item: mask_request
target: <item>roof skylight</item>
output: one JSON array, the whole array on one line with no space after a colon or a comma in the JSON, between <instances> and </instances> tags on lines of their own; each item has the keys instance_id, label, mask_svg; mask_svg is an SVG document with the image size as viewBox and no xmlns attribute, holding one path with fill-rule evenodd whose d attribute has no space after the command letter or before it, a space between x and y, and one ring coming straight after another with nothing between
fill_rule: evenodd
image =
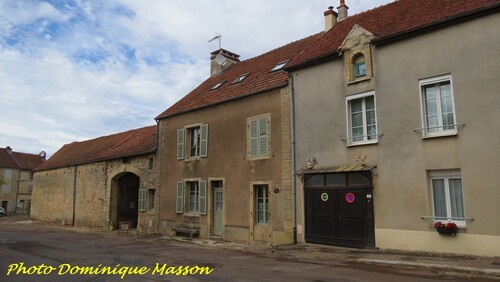
<instances>
[{"instance_id":1,"label":"roof skylight","mask_svg":"<svg viewBox=\"0 0 500 282\"><path fill-rule=\"evenodd\" d=\"M244 80L249 74L250 73L246 73L244 74L243 74L237 77L231 84L235 84L240 82Z\"/></svg>"},{"instance_id":2,"label":"roof skylight","mask_svg":"<svg viewBox=\"0 0 500 282\"><path fill-rule=\"evenodd\" d=\"M219 82L210 89L213 90L217 89L225 83L227 81L223 80L225 81L221 81Z\"/></svg>"},{"instance_id":3,"label":"roof skylight","mask_svg":"<svg viewBox=\"0 0 500 282\"><path fill-rule=\"evenodd\" d=\"M281 70L289 61L288 59L287 61L283 61L277 64L272 68L270 72L277 71L277 70Z\"/></svg>"}]
</instances>

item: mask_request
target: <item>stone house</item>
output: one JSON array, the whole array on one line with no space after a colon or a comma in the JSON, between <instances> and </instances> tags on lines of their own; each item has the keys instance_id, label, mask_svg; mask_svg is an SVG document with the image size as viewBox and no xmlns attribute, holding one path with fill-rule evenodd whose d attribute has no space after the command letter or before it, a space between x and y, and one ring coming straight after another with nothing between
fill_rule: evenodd
<instances>
[{"instance_id":1,"label":"stone house","mask_svg":"<svg viewBox=\"0 0 500 282\"><path fill-rule=\"evenodd\" d=\"M157 134L157 126L149 126L81 142L75 142L65 145L41 166L35 170L31 218L38 220L67 225L92 227L107 230L117 229L119 222L129 222L140 233L157 233L157 220L159 207L158 200L159 195L158 170L156 154Z\"/></svg>"},{"instance_id":2,"label":"stone house","mask_svg":"<svg viewBox=\"0 0 500 282\"><path fill-rule=\"evenodd\" d=\"M172 234L192 233L204 238L252 243L276 244L293 242L291 174L290 167L290 106L289 101L290 89L287 76L282 70L285 65L317 39L319 34L289 44L248 60L240 61L237 54L221 49L211 53L211 76L191 92L156 118L159 124L159 137L160 181L162 189L160 219L161 233Z\"/></svg>"},{"instance_id":3,"label":"stone house","mask_svg":"<svg viewBox=\"0 0 500 282\"><path fill-rule=\"evenodd\" d=\"M500 33L500 0L401 0L349 17L348 7L342 0L337 13L331 8L325 12L325 34L286 66L292 86L293 124L292 170L296 172L298 241L356 247L371 247L497 256L500 252L500 196L496 182L496 170L499 166L500 120L496 117L500 103L500 82L496 73L500 51ZM454 236L440 234L443 230L435 227L436 222L454 223L459 227Z\"/></svg>"},{"instance_id":4,"label":"stone house","mask_svg":"<svg viewBox=\"0 0 500 282\"><path fill-rule=\"evenodd\" d=\"M4 182L4 184L0 185L0 200L1 206L5 209L7 213L29 213L31 205L31 196L33 184L33 170L41 165L45 162L45 152L42 151L39 155L18 152L14 152L11 147L7 146L6 148L0 148L0 177Z\"/></svg>"}]
</instances>

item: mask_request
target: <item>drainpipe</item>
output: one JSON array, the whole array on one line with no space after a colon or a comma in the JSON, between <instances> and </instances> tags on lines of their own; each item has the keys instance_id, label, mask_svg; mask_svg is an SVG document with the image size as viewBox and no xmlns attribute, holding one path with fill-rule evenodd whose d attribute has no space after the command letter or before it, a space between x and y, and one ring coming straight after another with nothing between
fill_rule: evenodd
<instances>
[{"instance_id":1,"label":"drainpipe","mask_svg":"<svg viewBox=\"0 0 500 282\"><path fill-rule=\"evenodd\" d=\"M72 222L72 226L75 226L75 222L76 204L76 193L77 175L77 167L75 164L74 169L74 180L73 187L74 185L73 198L73 205Z\"/></svg>"},{"instance_id":2,"label":"drainpipe","mask_svg":"<svg viewBox=\"0 0 500 282\"><path fill-rule=\"evenodd\" d=\"M19 169L18 172L18 176L17 185L15 201L14 209L14 213L17 213L18 198L19 192L21 173L21 169Z\"/></svg>"},{"instance_id":3,"label":"drainpipe","mask_svg":"<svg viewBox=\"0 0 500 282\"><path fill-rule=\"evenodd\" d=\"M295 148L295 114L294 91L294 84L293 75L290 74L289 76L291 88L290 100L290 104L291 136L291 174L292 196L292 216L293 236L294 244L297 244L297 211L296 206L297 202L296 197L296 188L295 173L296 169L295 160L296 155Z\"/></svg>"},{"instance_id":4,"label":"drainpipe","mask_svg":"<svg viewBox=\"0 0 500 282\"><path fill-rule=\"evenodd\" d=\"M154 151L155 153L156 158L156 162L155 169L157 169L158 173L157 182L158 180L157 187L157 196L159 200L158 203L157 228L157 230L156 234L159 235L160 233L160 224L161 204L161 174L160 159L159 155L160 155L158 148L159 148L160 134L160 130L159 125L160 127L160 121L156 119L157 127L157 138L156 147Z\"/></svg>"}]
</instances>

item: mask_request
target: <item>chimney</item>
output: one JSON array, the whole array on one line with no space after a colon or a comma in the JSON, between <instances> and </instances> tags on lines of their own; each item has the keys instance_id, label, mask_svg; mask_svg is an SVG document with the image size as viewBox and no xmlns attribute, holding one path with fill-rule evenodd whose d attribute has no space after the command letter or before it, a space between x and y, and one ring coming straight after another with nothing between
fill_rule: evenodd
<instances>
[{"instance_id":1,"label":"chimney","mask_svg":"<svg viewBox=\"0 0 500 282\"><path fill-rule=\"evenodd\" d=\"M325 32L326 32L332 28L337 22L337 20L338 14L333 10L333 6L329 6L327 11L324 12L325 22Z\"/></svg>"},{"instance_id":2,"label":"chimney","mask_svg":"<svg viewBox=\"0 0 500 282\"><path fill-rule=\"evenodd\" d=\"M349 7L345 4L345 0L340 0L340 5L341 6L337 7L338 11L338 21L341 21L347 18L348 16L348 11Z\"/></svg>"},{"instance_id":3,"label":"chimney","mask_svg":"<svg viewBox=\"0 0 500 282\"><path fill-rule=\"evenodd\" d=\"M12 148L9 146L8 145L5 149L10 155L12 152Z\"/></svg>"},{"instance_id":4,"label":"chimney","mask_svg":"<svg viewBox=\"0 0 500 282\"><path fill-rule=\"evenodd\" d=\"M211 53L211 58L210 56L211 64L211 68L210 72L211 76L212 77L221 73L232 65L237 63L240 62L239 57L241 56L221 48L220 49Z\"/></svg>"}]
</instances>

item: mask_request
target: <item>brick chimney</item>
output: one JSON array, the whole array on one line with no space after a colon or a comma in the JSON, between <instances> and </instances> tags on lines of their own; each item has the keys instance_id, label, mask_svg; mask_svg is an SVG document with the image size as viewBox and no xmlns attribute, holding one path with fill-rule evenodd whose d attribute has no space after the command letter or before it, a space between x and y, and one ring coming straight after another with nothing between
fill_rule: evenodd
<instances>
[{"instance_id":1,"label":"brick chimney","mask_svg":"<svg viewBox=\"0 0 500 282\"><path fill-rule=\"evenodd\" d=\"M341 6L337 7L338 11L338 21L341 21L347 18L348 16L348 11L349 7L345 4L345 0L340 0L340 5Z\"/></svg>"},{"instance_id":2,"label":"brick chimney","mask_svg":"<svg viewBox=\"0 0 500 282\"><path fill-rule=\"evenodd\" d=\"M337 20L338 14L333 10L333 6L329 6L327 11L324 12L325 22L325 32L326 32L332 28L337 22Z\"/></svg>"},{"instance_id":3,"label":"brick chimney","mask_svg":"<svg viewBox=\"0 0 500 282\"><path fill-rule=\"evenodd\" d=\"M220 49L213 52L212 51L210 59L211 61L211 72L210 70L211 77L217 75L221 73L232 65L241 61L239 59L240 55L231 52L221 48Z\"/></svg>"}]
</instances>

